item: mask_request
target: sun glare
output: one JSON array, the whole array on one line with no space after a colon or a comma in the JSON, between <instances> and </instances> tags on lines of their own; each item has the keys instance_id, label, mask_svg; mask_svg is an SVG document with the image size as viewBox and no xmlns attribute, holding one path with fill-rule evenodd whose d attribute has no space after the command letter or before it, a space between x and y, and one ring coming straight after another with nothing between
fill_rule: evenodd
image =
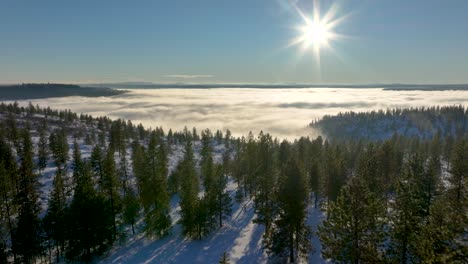
<instances>
[{"instance_id":1,"label":"sun glare","mask_svg":"<svg viewBox=\"0 0 468 264\"><path fill-rule=\"evenodd\" d=\"M304 41L307 46L314 45L323 45L327 43L330 36L330 34L325 25L319 22L318 23L314 22L309 22L302 28L303 34L302 39L303 37Z\"/></svg>"},{"instance_id":2,"label":"sun glare","mask_svg":"<svg viewBox=\"0 0 468 264\"><path fill-rule=\"evenodd\" d=\"M301 54L307 51L312 50L318 64L320 64L320 55L321 49L332 49L331 42L339 38L339 34L335 33L334 29L339 23L343 21L344 16L338 17L337 14L337 5L332 5L328 11L323 15L320 14L319 1L314 1L313 15L307 15L300 9L296 6L294 6L297 12L303 20L303 24L294 28L299 32L298 36L289 43L289 46L294 46L296 45L300 47Z\"/></svg>"}]
</instances>

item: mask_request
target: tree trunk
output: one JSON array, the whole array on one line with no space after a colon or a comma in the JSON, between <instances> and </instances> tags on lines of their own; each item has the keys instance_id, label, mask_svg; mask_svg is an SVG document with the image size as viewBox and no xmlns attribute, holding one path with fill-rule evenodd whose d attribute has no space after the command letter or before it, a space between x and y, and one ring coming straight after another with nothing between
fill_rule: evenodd
<instances>
[{"instance_id":1,"label":"tree trunk","mask_svg":"<svg viewBox=\"0 0 468 264\"><path fill-rule=\"evenodd\" d=\"M294 263L295 262L294 255L294 247L293 234L291 230L289 233L289 249L290 253L289 257L290 259L290 263Z\"/></svg>"}]
</instances>

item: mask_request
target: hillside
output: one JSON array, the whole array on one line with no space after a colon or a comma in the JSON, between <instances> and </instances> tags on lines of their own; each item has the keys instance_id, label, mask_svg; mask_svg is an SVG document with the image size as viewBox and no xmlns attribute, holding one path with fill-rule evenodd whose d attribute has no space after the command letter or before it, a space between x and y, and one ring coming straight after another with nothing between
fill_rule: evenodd
<instances>
[{"instance_id":1,"label":"hillside","mask_svg":"<svg viewBox=\"0 0 468 264\"><path fill-rule=\"evenodd\" d=\"M394 109L366 112L347 112L332 116L328 115L317 121L311 123L310 127L320 130L322 134L332 139L341 140L383 140L388 139L395 135L407 137L418 137L424 139L431 139L435 134L439 133L441 137L455 137L459 136L463 137L468 135L468 110L461 106L450 106L448 107L416 108L402 109Z\"/></svg>"},{"instance_id":2,"label":"hillside","mask_svg":"<svg viewBox=\"0 0 468 264\"><path fill-rule=\"evenodd\" d=\"M466 211L465 198L466 188L461 182L466 181L468 144L466 135L443 138L439 132L431 138L395 136L386 141L365 143L350 140L339 142L301 137L293 142L276 140L266 132L234 139L229 132L202 130L165 131L161 128L147 129L128 120L116 120L33 106L24 107L1 103L0 108L0 232L0 262L51 263L85 262L106 263L218 263L285 263L292 258L298 263L320 263L354 260L370 263L385 261L400 261L401 254L394 254L404 249L407 258L462 263L466 252L466 217L458 212ZM356 252L372 252L357 257ZM418 236L408 245L407 238ZM358 247L342 241L354 241Z\"/></svg>"}]
</instances>

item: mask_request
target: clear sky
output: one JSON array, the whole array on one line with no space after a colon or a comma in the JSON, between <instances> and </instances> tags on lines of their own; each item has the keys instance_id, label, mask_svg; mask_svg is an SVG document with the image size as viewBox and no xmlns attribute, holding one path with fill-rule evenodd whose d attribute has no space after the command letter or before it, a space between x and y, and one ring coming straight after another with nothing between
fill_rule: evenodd
<instances>
[{"instance_id":1,"label":"clear sky","mask_svg":"<svg viewBox=\"0 0 468 264\"><path fill-rule=\"evenodd\" d=\"M287 45L299 35L295 27L304 23L292 3L312 18L313 0L144 0L134 1L106 0L54 1L0 0L0 82L120 82L125 81L216 83L444 83L468 83L468 0L366 0L320 1L320 10L323 15L334 2L339 7L335 17L344 17L333 31L346 37L329 41L333 49L321 48L319 64L313 51L300 52L300 47Z\"/></svg>"}]
</instances>

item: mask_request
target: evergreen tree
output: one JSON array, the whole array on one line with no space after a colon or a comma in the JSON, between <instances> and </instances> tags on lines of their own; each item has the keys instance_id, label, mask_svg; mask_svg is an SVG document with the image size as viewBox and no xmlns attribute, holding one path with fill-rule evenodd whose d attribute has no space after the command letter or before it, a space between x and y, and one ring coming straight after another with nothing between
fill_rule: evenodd
<instances>
[{"instance_id":1,"label":"evergreen tree","mask_svg":"<svg viewBox=\"0 0 468 264\"><path fill-rule=\"evenodd\" d=\"M58 167L53 183L53 190L51 191L47 213L44 220L46 231L50 239L54 241L56 253L57 262L59 262L61 255L65 248L65 241L67 228L66 223L66 215L68 209L64 175L63 171Z\"/></svg>"},{"instance_id":2,"label":"evergreen tree","mask_svg":"<svg viewBox=\"0 0 468 264\"><path fill-rule=\"evenodd\" d=\"M382 247L384 236L384 224L383 220L384 210L384 206L380 199L370 191L362 176L358 175L350 179L349 183L344 187L336 202L332 202L329 207L328 217L319 228L318 233L322 243L322 253L324 257L329 258L337 262L344 263L379 263L383 261L383 257Z\"/></svg>"},{"instance_id":3,"label":"evergreen tree","mask_svg":"<svg viewBox=\"0 0 468 264\"><path fill-rule=\"evenodd\" d=\"M464 229L468 224L467 217L462 215L452 210L446 196L442 196L435 199L431 205L431 209L426 224L421 228L420 232L416 233L414 241L415 247L414 253L416 262L423 263L467 263L468 259L468 248L464 242L466 232Z\"/></svg>"},{"instance_id":4,"label":"evergreen tree","mask_svg":"<svg viewBox=\"0 0 468 264\"><path fill-rule=\"evenodd\" d=\"M391 240L389 254L393 261L401 263L410 263L416 260L416 236L419 232L427 214L425 204L423 189L419 183L424 174L424 170L421 157L417 155L413 155L408 162L404 165L403 174L397 185L396 196L392 209L390 217L391 224L390 236Z\"/></svg>"},{"instance_id":5,"label":"evergreen tree","mask_svg":"<svg viewBox=\"0 0 468 264\"><path fill-rule=\"evenodd\" d=\"M277 196L278 208L278 216L273 223L271 233L265 233L264 240L264 245L269 252L282 259L286 262L287 257L290 263L295 263L296 260L307 259L311 246L310 242L311 232L310 228L305 222L307 214L308 196L307 181L304 170L295 160L290 160L287 164L279 184L280 185Z\"/></svg>"},{"instance_id":6,"label":"evergreen tree","mask_svg":"<svg viewBox=\"0 0 468 264\"><path fill-rule=\"evenodd\" d=\"M255 182L258 182L254 185L258 188L254 201L254 206L257 217L254 222L265 225L265 232L268 233L275 214L274 196L277 177L277 172L274 166L274 147L272 137L268 134L264 134L261 132L259 136L258 147L258 159L257 168L255 172L256 176Z\"/></svg>"},{"instance_id":7,"label":"evergreen tree","mask_svg":"<svg viewBox=\"0 0 468 264\"><path fill-rule=\"evenodd\" d=\"M198 235L197 224L197 210L199 206L198 192L199 188L198 176L196 174L191 141L187 140L185 148L184 158L181 162L180 173L181 180L180 181L181 186L180 189L180 205L181 209L180 211L181 219L180 221L183 227L183 234L190 237L194 237Z\"/></svg>"},{"instance_id":8,"label":"evergreen tree","mask_svg":"<svg viewBox=\"0 0 468 264\"><path fill-rule=\"evenodd\" d=\"M467 159L468 155L468 139L460 140L455 146L452 155L452 163L449 170L450 174L449 181L451 186L448 191L450 197L454 208L461 213L466 212L464 211L467 201L466 194L467 196L468 163Z\"/></svg>"},{"instance_id":9,"label":"evergreen tree","mask_svg":"<svg viewBox=\"0 0 468 264\"><path fill-rule=\"evenodd\" d=\"M231 214L232 210L232 200L228 193L226 192L227 178L223 171L224 171L222 165L216 165L214 171L213 175L214 175L212 183L206 187L205 191L205 195L208 202L209 212L210 212L211 224L212 226L216 220L219 224L219 227L222 227L223 223L223 219L227 218Z\"/></svg>"},{"instance_id":10,"label":"evergreen tree","mask_svg":"<svg viewBox=\"0 0 468 264\"><path fill-rule=\"evenodd\" d=\"M104 176L104 171L103 164L104 156L103 151L100 146L96 145L97 146L94 146L92 150L90 159L93 175L95 179L99 186L103 186Z\"/></svg>"},{"instance_id":11,"label":"evergreen tree","mask_svg":"<svg viewBox=\"0 0 468 264\"><path fill-rule=\"evenodd\" d=\"M202 197L197 197L195 201L194 212L194 218L195 234L191 236L200 240L210 232L213 224L212 218L213 214L210 211L209 201L206 195Z\"/></svg>"},{"instance_id":12,"label":"evergreen tree","mask_svg":"<svg viewBox=\"0 0 468 264\"><path fill-rule=\"evenodd\" d=\"M18 208L17 226L15 231L13 245L15 251L18 255L21 262L26 263L31 263L41 252L41 231L42 233L39 216L40 209L38 201L38 194L37 190L38 186L37 176L33 171L33 144L32 144L28 128L24 128L21 133L21 151L19 154L20 158L19 179Z\"/></svg>"},{"instance_id":13,"label":"evergreen tree","mask_svg":"<svg viewBox=\"0 0 468 264\"><path fill-rule=\"evenodd\" d=\"M127 224L131 225L133 235L134 233L135 235L135 226L140 208L140 206L136 192L132 189L134 188L127 187L126 192L126 194L123 201L123 220L125 224Z\"/></svg>"},{"instance_id":14,"label":"evergreen tree","mask_svg":"<svg viewBox=\"0 0 468 264\"><path fill-rule=\"evenodd\" d=\"M117 233L117 218L120 213L121 209L121 204L119 192L119 182L117 176L116 166L114 156L114 150L109 147L102 163L103 175L101 184L100 189L101 190L100 194L104 199L110 205L111 215L113 219L113 239L116 239Z\"/></svg>"},{"instance_id":15,"label":"evergreen tree","mask_svg":"<svg viewBox=\"0 0 468 264\"><path fill-rule=\"evenodd\" d=\"M324 195L327 200L327 206L329 206L331 201L335 201L339 194L342 186L346 183L346 165L344 157L342 148L338 145L331 145L326 141L324 145L324 155L323 159L324 171L323 169L324 174L322 178L321 187L320 189L324 192ZM329 211L327 209L327 214Z\"/></svg>"},{"instance_id":16,"label":"evergreen tree","mask_svg":"<svg viewBox=\"0 0 468 264\"><path fill-rule=\"evenodd\" d=\"M63 129L57 129L52 133L50 134L49 139L49 147L53 158L57 166L60 166L65 164L68 159L68 154L69 148L67 138L67 136L65 128L61 128Z\"/></svg>"},{"instance_id":17,"label":"evergreen tree","mask_svg":"<svg viewBox=\"0 0 468 264\"><path fill-rule=\"evenodd\" d=\"M229 257L228 259L227 254L228 253L224 252L222 257L220 258L219 263L220 264L229 264Z\"/></svg>"},{"instance_id":18,"label":"evergreen tree","mask_svg":"<svg viewBox=\"0 0 468 264\"><path fill-rule=\"evenodd\" d=\"M0 197L1 201L0 206L0 231L2 235L7 232L9 233L10 244L14 244L14 233L13 220L12 220L15 207L14 198L14 190L11 184L8 173L4 165L4 161L0 159ZM3 240L3 235L1 243L4 247L2 252L7 255L7 244ZM16 251L12 250L14 260L16 263ZM4 226L9 231L2 231Z\"/></svg>"},{"instance_id":19,"label":"evergreen tree","mask_svg":"<svg viewBox=\"0 0 468 264\"><path fill-rule=\"evenodd\" d=\"M170 208L169 201L170 197L169 196L167 184L167 156L165 147L163 142L160 142L158 147L158 136L153 132L151 136L146 155L147 173L148 173L146 179L148 186L142 188L143 204L145 212L145 216L146 230L148 234L152 234L158 236L166 235L171 225L171 219L169 213Z\"/></svg>"},{"instance_id":20,"label":"evergreen tree","mask_svg":"<svg viewBox=\"0 0 468 264\"><path fill-rule=\"evenodd\" d=\"M48 143L47 141L45 127L41 126L39 130L39 140L37 148L38 150L38 155L37 153L38 161L38 168L41 170L45 169L47 165L48 155Z\"/></svg>"},{"instance_id":21,"label":"evergreen tree","mask_svg":"<svg viewBox=\"0 0 468 264\"><path fill-rule=\"evenodd\" d=\"M67 217L67 228L68 226L67 239L68 243L66 257L71 260L76 260L84 262L91 261L94 255L99 255L112 245L113 241L114 227L114 222L112 209L109 202L97 194L91 176L91 167L88 161L82 161L80 156L74 158L75 161L79 162L80 166L74 166L76 177L76 184L73 197Z\"/></svg>"},{"instance_id":22,"label":"evergreen tree","mask_svg":"<svg viewBox=\"0 0 468 264\"><path fill-rule=\"evenodd\" d=\"M4 239L9 241L10 243L6 245L12 253L14 262L16 262L16 251L12 246L14 243L14 234L15 228L14 217L17 213L17 197L19 190L19 183L18 170L15 158L13 155L12 150L0 133L0 197L1 201L0 206L0 211L1 227L5 227L8 231L4 231L4 233L9 233L9 239Z\"/></svg>"}]
</instances>

